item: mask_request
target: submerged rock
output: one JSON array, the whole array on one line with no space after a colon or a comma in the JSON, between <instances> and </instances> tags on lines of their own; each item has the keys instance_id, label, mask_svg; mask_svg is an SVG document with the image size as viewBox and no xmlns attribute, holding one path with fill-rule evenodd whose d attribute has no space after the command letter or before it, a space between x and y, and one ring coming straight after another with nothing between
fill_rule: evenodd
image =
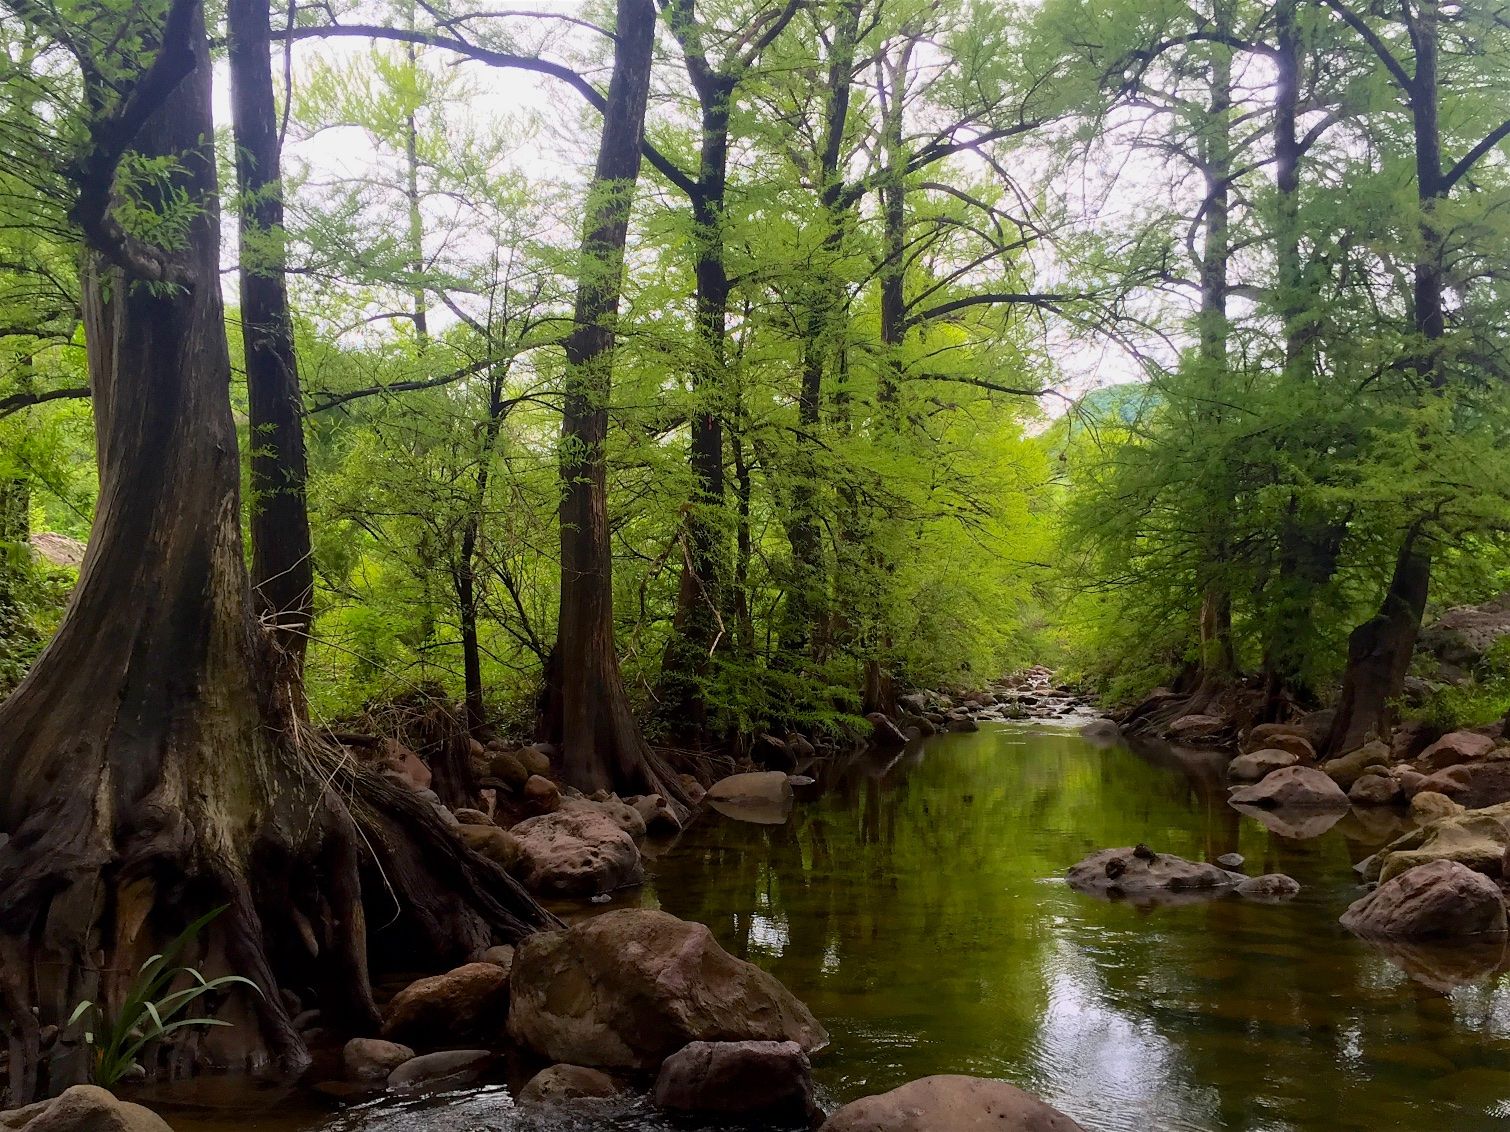
<instances>
[{"instance_id":1,"label":"submerged rock","mask_svg":"<svg viewBox=\"0 0 1510 1132\"><path fill-rule=\"evenodd\" d=\"M481 962L467 964L442 974L415 981L396 994L385 1011L382 1032L383 1038L421 1048L453 1045L460 1041L489 1041L502 1036L502 1021L509 999L509 972L492 963Z\"/></svg>"},{"instance_id":2,"label":"submerged rock","mask_svg":"<svg viewBox=\"0 0 1510 1132\"><path fill-rule=\"evenodd\" d=\"M1484 876L1455 861L1439 860L1419 865L1381 883L1379 887L1352 904L1341 918L1342 925L1360 936L1407 938L1452 938L1505 933L1507 924L1504 902L1497 885Z\"/></svg>"},{"instance_id":3,"label":"submerged rock","mask_svg":"<svg viewBox=\"0 0 1510 1132\"><path fill-rule=\"evenodd\" d=\"M1294 809L1346 809L1349 800L1340 786L1327 775L1312 767L1290 766L1273 772L1254 785L1233 789L1229 795L1229 802L1262 807Z\"/></svg>"},{"instance_id":4,"label":"submerged rock","mask_svg":"<svg viewBox=\"0 0 1510 1132\"><path fill-rule=\"evenodd\" d=\"M762 1125L815 1124L822 1114L816 1103L809 1059L798 1043L768 1041L698 1042L688 1044L662 1062L652 1094L657 1107L677 1115L736 1119L741 1122L760 1121Z\"/></svg>"},{"instance_id":5,"label":"submerged rock","mask_svg":"<svg viewBox=\"0 0 1510 1132\"><path fill-rule=\"evenodd\" d=\"M533 892L546 897L581 898L600 895L644 882L642 859L633 837L595 803L572 801L573 808L529 818L514 826L511 831L519 845L519 861L516 871L523 883ZM640 824L639 815L625 807Z\"/></svg>"},{"instance_id":6,"label":"submerged rock","mask_svg":"<svg viewBox=\"0 0 1510 1132\"><path fill-rule=\"evenodd\" d=\"M808 1052L827 1044L827 1034L809 1011L775 977L721 949L707 928L658 911L627 909L607 913L564 930L537 933L525 939L517 949L507 1030L516 1041L556 1061L606 1068L655 1069L670 1054L692 1041L792 1040Z\"/></svg>"},{"instance_id":7,"label":"submerged rock","mask_svg":"<svg viewBox=\"0 0 1510 1132\"><path fill-rule=\"evenodd\" d=\"M822 1127L821 1132L1086 1132L1080 1124L1037 1098L1005 1082L968 1076L945 1075L921 1078L883 1094L861 1098L840 1108Z\"/></svg>"},{"instance_id":8,"label":"submerged rock","mask_svg":"<svg viewBox=\"0 0 1510 1132\"><path fill-rule=\"evenodd\" d=\"M1155 853L1142 846L1102 850L1087 857L1068 870L1067 876L1070 886L1085 893L1113 898L1140 898L1162 893L1189 894L1203 892L1213 894L1232 889L1245 878L1210 863L1190 861L1172 854Z\"/></svg>"},{"instance_id":9,"label":"submerged rock","mask_svg":"<svg viewBox=\"0 0 1510 1132\"><path fill-rule=\"evenodd\" d=\"M575 1100L613 1098L622 1091L612 1078L598 1070L580 1065L556 1064L542 1070L529 1080L516 1097L520 1104L556 1104Z\"/></svg>"},{"instance_id":10,"label":"submerged rock","mask_svg":"<svg viewBox=\"0 0 1510 1132\"><path fill-rule=\"evenodd\" d=\"M1241 898L1259 902L1277 902L1290 899L1299 893L1301 887L1298 882L1285 874L1271 873L1244 879L1235 887L1236 894Z\"/></svg>"},{"instance_id":11,"label":"submerged rock","mask_svg":"<svg viewBox=\"0 0 1510 1132\"><path fill-rule=\"evenodd\" d=\"M170 1126L160 1117L145 1107L118 1099L105 1089L90 1085L74 1085L54 1098L32 1105L0 1113L0 1129L15 1130L24 1129L28 1132L172 1132Z\"/></svg>"},{"instance_id":12,"label":"submerged rock","mask_svg":"<svg viewBox=\"0 0 1510 1132\"><path fill-rule=\"evenodd\" d=\"M493 1054L489 1050L475 1049L441 1051L419 1056L402 1063L391 1072L387 1080L388 1089L396 1091L449 1088L477 1081L493 1059Z\"/></svg>"},{"instance_id":13,"label":"submerged rock","mask_svg":"<svg viewBox=\"0 0 1510 1132\"><path fill-rule=\"evenodd\" d=\"M1321 836L1338 824L1350 811L1339 806L1323 809L1272 809L1264 807L1234 803L1229 801L1233 809L1254 820L1276 835L1294 840L1307 840Z\"/></svg>"}]
</instances>

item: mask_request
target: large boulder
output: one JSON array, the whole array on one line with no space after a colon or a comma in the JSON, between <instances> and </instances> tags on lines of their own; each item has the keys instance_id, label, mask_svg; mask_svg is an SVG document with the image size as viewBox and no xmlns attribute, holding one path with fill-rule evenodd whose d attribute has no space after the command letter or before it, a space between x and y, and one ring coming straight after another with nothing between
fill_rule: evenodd
<instances>
[{"instance_id":1,"label":"large boulder","mask_svg":"<svg viewBox=\"0 0 1510 1132\"><path fill-rule=\"evenodd\" d=\"M479 962L467 964L442 974L415 981L396 994L384 1012L382 1037L421 1049L451 1046L462 1041L490 1042L501 1037L509 996L509 972L492 963Z\"/></svg>"},{"instance_id":2,"label":"large boulder","mask_svg":"<svg viewBox=\"0 0 1510 1132\"><path fill-rule=\"evenodd\" d=\"M1325 763L1321 769L1345 791L1350 788L1358 778L1372 770L1385 770L1394 762L1393 753L1389 746L1379 741L1374 741Z\"/></svg>"},{"instance_id":3,"label":"large boulder","mask_svg":"<svg viewBox=\"0 0 1510 1132\"><path fill-rule=\"evenodd\" d=\"M563 930L537 933L523 940L516 953L507 1031L514 1040L556 1061L599 1067L649 1070L690 1041L792 1040L808 1052L827 1044L827 1032L780 982L756 966L726 954L706 927L654 910L626 909L607 913Z\"/></svg>"},{"instance_id":4,"label":"large boulder","mask_svg":"<svg viewBox=\"0 0 1510 1132\"><path fill-rule=\"evenodd\" d=\"M862 1098L840 1108L822 1127L821 1132L1013 1132L1086 1132L1081 1125L1044 1102L1006 1082L966 1076L946 1075L921 1078L882 1094Z\"/></svg>"},{"instance_id":5,"label":"large boulder","mask_svg":"<svg viewBox=\"0 0 1510 1132\"><path fill-rule=\"evenodd\" d=\"M1251 782L1261 780L1269 774L1296 764L1301 761L1297 754L1279 749L1267 748L1237 756L1230 761L1228 768L1229 779L1240 782Z\"/></svg>"},{"instance_id":6,"label":"large boulder","mask_svg":"<svg viewBox=\"0 0 1510 1132\"><path fill-rule=\"evenodd\" d=\"M1454 766L1428 776L1420 789L1441 794L1469 809L1479 809L1510 801L1510 758L1494 758L1486 760Z\"/></svg>"},{"instance_id":7,"label":"large boulder","mask_svg":"<svg viewBox=\"0 0 1510 1132\"><path fill-rule=\"evenodd\" d=\"M1501 875L1503 857L1510 844L1510 806L1500 806L1484 810L1446 814L1402 835L1380 850L1360 866L1366 879L1386 880L1423 864L1441 860L1452 861L1493 877Z\"/></svg>"},{"instance_id":8,"label":"large boulder","mask_svg":"<svg viewBox=\"0 0 1510 1132\"><path fill-rule=\"evenodd\" d=\"M1273 808L1298 809L1346 809L1349 799L1335 780L1315 768L1296 765L1278 770L1268 775L1256 784L1235 788L1229 793L1229 801L1236 804Z\"/></svg>"},{"instance_id":9,"label":"large boulder","mask_svg":"<svg viewBox=\"0 0 1510 1132\"><path fill-rule=\"evenodd\" d=\"M1070 868L1067 874L1068 883L1078 891L1114 898L1136 898L1162 892L1185 893L1204 890L1214 893L1231 889L1246 878L1242 874L1232 872L1209 863L1191 861L1172 854L1154 852L1141 846L1107 849L1092 854Z\"/></svg>"},{"instance_id":10,"label":"large boulder","mask_svg":"<svg viewBox=\"0 0 1510 1132\"><path fill-rule=\"evenodd\" d=\"M698 1042L688 1044L662 1062L652 1094L656 1107L679 1116L736 1119L742 1122L759 1121L762 1126L818 1123L822 1115L816 1103L809 1059L797 1042L785 1041Z\"/></svg>"},{"instance_id":11,"label":"large boulder","mask_svg":"<svg viewBox=\"0 0 1510 1132\"><path fill-rule=\"evenodd\" d=\"M1499 640L1510 635L1510 592L1481 605L1455 607L1446 611L1437 621L1421 630L1417 644L1418 649L1435 655L1439 661L1455 667L1469 669L1476 667Z\"/></svg>"},{"instance_id":12,"label":"large boulder","mask_svg":"<svg viewBox=\"0 0 1510 1132\"><path fill-rule=\"evenodd\" d=\"M1497 885L1486 877L1454 861L1440 860L1422 864L1381 883L1379 887L1352 904L1341 918L1341 924L1360 936L1390 938L1454 938L1505 933L1507 925L1504 901Z\"/></svg>"},{"instance_id":13,"label":"large boulder","mask_svg":"<svg viewBox=\"0 0 1510 1132\"><path fill-rule=\"evenodd\" d=\"M90 1085L74 1085L54 1098L32 1105L0 1113L0 1129L13 1130L24 1129L28 1132L172 1132L170 1126L160 1117L142 1106L119 1100L105 1089Z\"/></svg>"},{"instance_id":14,"label":"large boulder","mask_svg":"<svg viewBox=\"0 0 1510 1132\"><path fill-rule=\"evenodd\" d=\"M591 897L644 882L642 859L634 838L599 807L589 804L525 819L510 829L519 846L518 876L531 891L542 896L568 898Z\"/></svg>"},{"instance_id":15,"label":"large boulder","mask_svg":"<svg viewBox=\"0 0 1510 1132\"><path fill-rule=\"evenodd\" d=\"M1474 731L1455 731L1444 736L1427 746L1414 760L1416 767L1427 775L1455 766L1476 761L1489 754L1495 747L1494 739Z\"/></svg>"}]
</instances>

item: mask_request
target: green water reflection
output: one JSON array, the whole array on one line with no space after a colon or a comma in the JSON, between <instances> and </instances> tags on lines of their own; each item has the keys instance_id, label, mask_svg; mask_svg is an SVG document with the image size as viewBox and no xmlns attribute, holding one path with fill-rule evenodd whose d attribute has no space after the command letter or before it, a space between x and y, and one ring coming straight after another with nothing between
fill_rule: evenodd
<instances>
[{"instance_id":1,"label":"green water reflection","mask_svg":"<svg viewBox=\"0 0 1510 1132\"><path fill-rule=\"evenodd\" d=\"M642 902L709 924L725 947L770 969L811 1006L835 1040L816 1068L828 1098L839 1102L929 1073L960 1072L1007 1078L1051 1100L1096 1132L1337 1132L1350 1129L1461 1132L1510 1127L1510 997L1493 971L1498 955L1472 958L1480 977L1454 990L1442 975L1462 956L1388 956L1353 940L1336 918L1357 892L1350 866L1396 832L1393 819L1351 815L1319 838L1285 838L1225 806L1220 758L1094 746L1071 731L1002 726L932 741L890 766L878 761L849 768L782 826L755 826L710 816L655 862ZM1209 859L1234 850L1247 856L1249 871L1286 871L1305 886L1297 901L1278 906L1222 901L1149 910L1085 898L1056 880L1067 866L1095 848L1141 842L1163 851Z\"/></svg>"}]
</instances>

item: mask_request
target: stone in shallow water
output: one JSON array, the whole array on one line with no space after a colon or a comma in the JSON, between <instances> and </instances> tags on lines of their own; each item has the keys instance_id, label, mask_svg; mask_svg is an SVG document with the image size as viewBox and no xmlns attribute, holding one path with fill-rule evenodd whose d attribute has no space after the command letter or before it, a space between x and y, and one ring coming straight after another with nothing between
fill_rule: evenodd
<instances>
[{"instance_id":1,"label":"stone in shallow water","mask_svg":"<svg viewBox=\"0 0 1510 1132\"><path fill-rule=\"evenodd\" d=\"M862 1098L839 1109L822 1127L821 1132L1086 1132L1080 1124L1037 1098L1005 1082L967 1076L945 1075L921 1078L883 1094Z\"/></svg>"},{"instance_id":2,"label":"stone in shallow water","mask_svg":"<svg viewBox=\"0 0 1510 1132\"><path fill-rule=\"evenodd\" d=\"M1438 860L1412 868L1382 883L1377 889L1353 903L1341 917L1341 924L1360 936L1409 939L1469 937L1483 935L1504 935L1507 925L1505 906L1497 884L1456 861Z\"/></svg>"},{"instance_id":3,"label":"stone in shallow water","mask_svg":"<svg viewBox=\"0 0 1510 1132\"><path fill-rule=\"evenodd\" d=\"M1172 854L1153 852L1142 846L1102 850L1089 856L1069 869L1067 875L1069 884L1077 890L1098 896L1158 901L1164 898L1184 899L1214 895L1230 890L1244 878L1212 863L1190 861Z\"/></svg>"},{"instance_id":4,"label":"stone in shallow water","mask_svg":"<svg viewBox=\"0 0 1510 1132\"><path fill-rule=\"evenodd\" d=\"M809 1052L827 1044L827 1033L806 1008L772 975L723 951L706 927L653 910L625 909L607 913L563 930L537 933L523 940L516 952L507 1030L514 1040L555 1061L602 1068L656 1069L669 1054L696 1040L793 1040Z\"/></svg>"},{"instance_id":5,"label":"stone in shallow water","mask_svg":"<svg viewBox=\"0 0 1510 1132\"><path fill-rule=\"evenodd\" d=\"M1232 852L1216 857L1215 864L1222 868L1231 871L1241 870L1246 862L1243 854Z\"/></svg>"},{"instance_id":6,"label":"stone in shallow water","mask_svg":"<svg viewBox=\"0 0 1510 1132\"><path fill-rule=\"evenodd\" d=\"M822 1115L815 1102L810 1063L802 1048L795 1042L754 1041L716 1042L690 1042L663 1062L654 1085L654 1103L663 1110L686 1116L738 1118L742 1122L760 1119L762 1126L816 1123Z\"/></svg>"},{"instance_id":7,"label":"stone in shallow water","mask_svg":"<svg viewBox=\"0 0 1510 1132\"><path fill-rule=\"evenodd\" d=\"M1299 893L1301 885L1292 878L1283 874L1273 873L1253 877L1243 880L1236 888L1236 892L1239 897L1258 902L1277 902L1290 899Z\"/></svg>"},{"instance_id":8,"label":"stone in shallow water","mask_svg":"<svg viewBox=\"0 0 1510 1132\"><path fill-rule=\"evenodd\" d=\"M556 1104L582 1099L598 1099L616 1097L622 1090L606 1073L581 1065L557 1064L540 1071L520 1090L517 1100L522 1104Z\"/></svg>"},{"instance_id":9,"label":"stone in shallow water","mask_svg":"<svg viewBox=\"0 0 1510 1132\"><path fill-rule=\"evenodd\" d=\"M489 1050L448 1050L418 1056L396 1067L389 1075L387 1082L389 1090L398 1091L450 1088L476 1081L494 1057Z\"/></svg>"},{"instance_id":10,"label":"stone in shallow water","mask_svg":"<svg viewBox=\"0 0 1510 1132\"><path fill-rule=\"evenodd\" d=\"M1349 804L1347 796L1337 782L1321 771L1311 767L1290 766L1271 772L1254 785L1236 788L1230 791L1229 799L1231 803L1272 808L1299 809L1336 809L1345 811Z\"/></svg>"}]
</instances>

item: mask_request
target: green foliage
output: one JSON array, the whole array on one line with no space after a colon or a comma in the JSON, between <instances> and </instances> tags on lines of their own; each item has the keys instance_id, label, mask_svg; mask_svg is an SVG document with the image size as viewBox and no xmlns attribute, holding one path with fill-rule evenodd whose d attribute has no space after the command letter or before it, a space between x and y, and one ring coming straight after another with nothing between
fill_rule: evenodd
<instances>
[{"instance_id":1,"label":"green foliage","mask_svg":"<svg viewBox=\"0 0 1510 1132\"><path fill-rule=\"evenodd\" d=\"M91 1076L97 1085L113 1088L132 1070L144 1048L176 1031L191 1027L230 1026L230 1022L210 1017L177 1017L199 1000L237 985L262 993L255 983L239 975L227 975L208 980L194 967L177 965L179 958L226 908L218 908L195 920L160 953L149 957L139 968L137 976L114 1013L107 1013L102 1005L89 1000L80 1001L68 1019L67 1028L84 1023L83 1040L95 1050ZM181 978L190 984L179 989L171 989Z\"/></svg>"}]
</instances>

